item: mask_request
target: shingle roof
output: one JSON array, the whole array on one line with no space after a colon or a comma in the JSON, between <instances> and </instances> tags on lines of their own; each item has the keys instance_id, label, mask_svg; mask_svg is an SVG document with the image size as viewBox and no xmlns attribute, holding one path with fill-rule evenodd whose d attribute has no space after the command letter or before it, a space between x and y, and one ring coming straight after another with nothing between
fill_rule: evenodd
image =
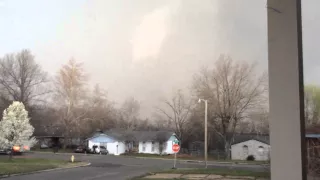
<instances>
[{"instance_id":1,"label":"shingle roof","mask_svg":"<svg viewBox=\"0 0 320 180\"><path fill-rule=\"evenodd\" d=\"M168 131L135 131L134 134L135 139L138 141L152 141L163 140L167 140L175 133Z\"/></svg>"},{"instance_id":2,"label":"shingle roof","mask_svg":"<svg viewBox=\"0 0 320 180\"><path fill-rule=\"evenodd\" d=\"M109 130L110 131L105 131L102 133L106 134L106 135L111 137L117 140L125 141L129 139L131 137L127 135L129 134L121 131Z\"/></svg>"},{"instance_id":3,"label":"shingle roof","mask_svg":"<svg viewBox=\"0 0 320 180\"><path fill-rule=\"evenodd\" d=\"M232 145L236 144L250 140L254 140L262 142L266 144L270 144L269 137L268 135L262 135L246 134L237 134L239 135L235 135L234 140L232 144Z\"/></svg>"},{"instance_id":4,"label":"shingle roof","mask_svg":"<svg viewBox=\"0 0 320 180\"><path fill-rule=\"evenodd\" d=\"M320 138L320 134L306 134L306 138Z\"/></svg>"},{"instance_id":5,"label":"shingle roof","mask_svg":"<svg viewBox=\"0 0 320 180\"><path fill-rule=\"evenodd\" d=\"M118 140L125 141L151 141L168 140L173 134L174 136L174 132L166 131L132 131L118 130L114 130L114 129L102 132L108 136L109 136Z\"/></svg>"}]
</instances>

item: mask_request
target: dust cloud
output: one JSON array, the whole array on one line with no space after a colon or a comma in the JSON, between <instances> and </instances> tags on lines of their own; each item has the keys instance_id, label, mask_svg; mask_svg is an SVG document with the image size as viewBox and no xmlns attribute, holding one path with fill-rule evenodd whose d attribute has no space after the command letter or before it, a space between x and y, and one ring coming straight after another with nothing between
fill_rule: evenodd
<instances>
[{"instance_id":1,"label":"dust cloud","mask_svg":"<svg viewBox=\"0 0 320 180\"><path fill-rule=\"evenodd\" d=\"M176 89L182 89L187 93L194 73L204 66L211 66L221 53L230 55L236 60L259 61L262 68L266 69L267 48L266 15L265 1L240 1L206 0L199 1L189 0L169 0L159 1L137 0L133 1L123 0L112 1L98 0L86 1L81 9L77 11L64 22L57 31L58 37L46 46L40 48L38 55L40 59L44 56L53 60L44 67L53 72L70 57L85 63L86 69L90 75L91 83L98 83L108 91L109 98L118 103L131 95L141 102L141 115L145 117L150 116L161 99L169 97Z\"/></svg>"}]
</instances>

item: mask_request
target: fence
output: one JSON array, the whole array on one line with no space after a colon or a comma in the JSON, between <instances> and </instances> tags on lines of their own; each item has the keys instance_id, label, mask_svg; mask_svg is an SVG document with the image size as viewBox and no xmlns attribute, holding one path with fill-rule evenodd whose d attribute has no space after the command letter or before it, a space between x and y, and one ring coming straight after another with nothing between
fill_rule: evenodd
<instances>
[{"instance_id":1,"label":"fence","mask_svg":"<svg viewBox=\"0 0 320 180\"><path fill-rule=\"evenodd\" d=\"M226 156L225 152L218 150L209 150L208 153L208 159L215 160L223 160L227 157ZM191 150L183 148L182 148L179 153L180 154L187 154L191 156L196 158L200 158L204 157L204 150L196 149L198 150L192 150L191 148Z\"/></svg>"}]
</instances>

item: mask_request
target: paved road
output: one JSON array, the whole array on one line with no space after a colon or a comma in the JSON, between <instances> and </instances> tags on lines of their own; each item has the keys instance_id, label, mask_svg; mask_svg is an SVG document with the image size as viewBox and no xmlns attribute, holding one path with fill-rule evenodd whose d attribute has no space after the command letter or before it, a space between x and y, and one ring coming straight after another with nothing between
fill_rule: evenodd
<instances>
[{"instance_id":1,"label":"paved road","mask_svg":"<svg viewBox=\"0 0 320 180\"><path fill-rule=\"evenodd\" d=\"M23 180L27 179L38 180L83 180L104 180L108 179L113 180L125 180L131 177L141 175L150 171L161 170L167 168L171 168L173 165L173 161L168 160L152 159L144 159L128 157L107 156L103 155L90 155L76 154L75 156L76 160L86 161L91 163L91 165L87 167L70 169L53 171L34 174L7 178L9 180ZM244 169L249 169L255 171L263 171L266 169L264 167L257 165L236 165L213 163L209 163L208 166L210 168L221 168ZM33 153L28 155L28 156L40 158L65 159L70 159L70 154ZM197 163L191 163L183 161L177 161L177 168L198 168L203 167L203 164Z\"/></svg>"}]
</instances>

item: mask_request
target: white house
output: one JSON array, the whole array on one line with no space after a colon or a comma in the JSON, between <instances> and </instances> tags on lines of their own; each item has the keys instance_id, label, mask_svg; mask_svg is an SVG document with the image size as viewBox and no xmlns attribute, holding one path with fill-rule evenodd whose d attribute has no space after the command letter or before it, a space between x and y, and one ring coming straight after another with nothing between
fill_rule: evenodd
<instances>
[{"instance_id":1,"label":"white house","mask_svg":"<svg viewBox=\"0 0 320 180\"><path fill-rule=\"evenodd\" d=\"M173 150L172 149L173 141L178 140L178 138L175 133L167 131L149 131L147 132L139 132L137 137L138 145L138 151L139 153L156 154L174 154Z\"/></svg>"},{"instance_id":2,"label":"white house","mask_svg":"<svg viewBox=\"0 0 320 180\"><path fill-rule=\"evenodd\" d=\"M101 132L97 132L91 137L87 139L87 144L88 148L92 150L94 145L101 146L105 146L107 149L109 153L109 154L118 155L122 154L126 152L126 143L124 139L122 138L117 137L110 135L105 134L107 133Z\"/></svg>"},{"instance_id":3,"label":"white house","mask_svg":"<svg viewBox=\"0 0 320 180\"><path fill-rule=\"evenodd\" d=\"M157 154L171 154L175 153L172 150L173 141L178 139L175 133L166 131L136 131L114 130L110 130L108 131L101 131L94 133L91 137L87 139L87 145L89 149L92 149L94 145L98 145L98 146L102 145L106 147L110 154L118 155L122 154L131 150L136 146L138 153Z\"/></svg>"},{"instance_id":4,"label":"white house","mask_svg":"<svg viewBox=\"0 0 320 180\"><path fill-rule=\"evenodd\" d=\"M269 157L270 148L269 141L265 139L252 137L251 138L241 139L243 140L235 141L231 146L231 156L232 160L246 160L248 156L252 155L256 158L254 159L260 161L266 160L269 160L270 155Z\"/></svg>"}]
</instances>

